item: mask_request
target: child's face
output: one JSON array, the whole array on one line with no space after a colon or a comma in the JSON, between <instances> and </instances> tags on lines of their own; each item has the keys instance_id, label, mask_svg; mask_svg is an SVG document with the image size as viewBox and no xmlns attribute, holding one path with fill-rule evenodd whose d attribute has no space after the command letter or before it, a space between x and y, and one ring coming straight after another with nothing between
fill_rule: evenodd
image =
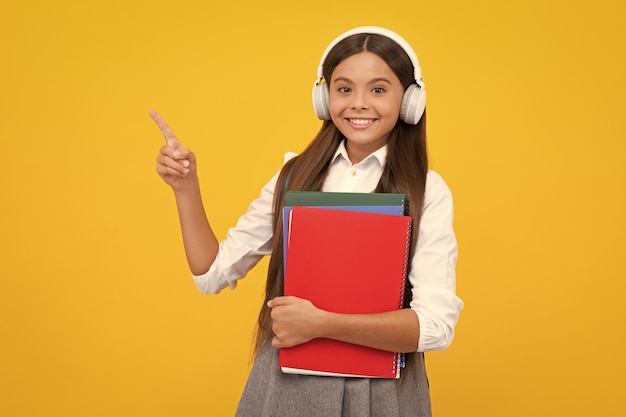
<instances>
[{"instance_id":1,"label":"child's face","mask_svg":"<svg viewBox=\"0 0 626 417\"><path fill-rule=\"evenodd\" d=\"M350 158L353 163L357 163L364 158L387 143L388 135L398 121L404 90L399 79L383 59L371 52L363 52L351 56L340 63L333 72L329 86L329 93L330 112L332 121L347 139L346 147Z\"/></svg>"}]
</instances>

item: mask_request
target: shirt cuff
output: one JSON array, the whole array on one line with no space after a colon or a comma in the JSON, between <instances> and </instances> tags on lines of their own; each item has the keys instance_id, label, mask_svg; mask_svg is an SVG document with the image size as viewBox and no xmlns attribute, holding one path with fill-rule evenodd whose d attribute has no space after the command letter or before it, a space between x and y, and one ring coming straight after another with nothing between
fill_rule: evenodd
<instances>
[{"instance_id":1,"label":"shirt cuff","mask_svg":"<svg viewBox=\"0 0 626 417\"><path fill-rule=\"evenodd\" d=\"M207 272L201 275L192 275L194 282L201 293L206 294L217 294L227 287L235 289L237 285L237 281L236 280L229 282L227 278L218 272L218 260L217 257Z\"/></svg>"}]
</instances>

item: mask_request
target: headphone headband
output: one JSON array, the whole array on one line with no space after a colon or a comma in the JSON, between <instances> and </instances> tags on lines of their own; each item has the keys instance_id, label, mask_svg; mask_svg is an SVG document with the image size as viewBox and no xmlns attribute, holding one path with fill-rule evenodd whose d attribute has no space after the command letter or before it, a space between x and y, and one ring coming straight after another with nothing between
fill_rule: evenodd
<instances>
[{"instance_id":1,"label":"headphone headband","mask_svg":"<svg viewBox=\"0 0 626 417\"><path fill-rule=\"evenodd\" d=\"M388 29L375 26L362 26L350 30L339 36L329 44L323 54L318 67L317 74L318 81L323 78L323 64L328 54L337 43L350 36L357 34L361 34L365 33L382 35L391 39L399 45L406 52L412 63L414 68L414 78L417 84L423 88L424 84L422 80L421 68L416 54L408 42L398 34Z\"/></svg>"}]
</instances>

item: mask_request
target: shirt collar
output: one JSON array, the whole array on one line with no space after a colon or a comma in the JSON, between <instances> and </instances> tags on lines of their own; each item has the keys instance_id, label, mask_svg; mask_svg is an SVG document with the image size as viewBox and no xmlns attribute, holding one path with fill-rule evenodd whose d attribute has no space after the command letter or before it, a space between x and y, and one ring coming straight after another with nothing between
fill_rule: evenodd
<instances>
[{"instance_id":1,"label":"shirt collar","mask_svg":"<svg viewBox=\"0 0 626 417\"><path fill-rule=\"evenodd\" d=\"M377 160L381 167L385 165L386 161L387 151L388 151L386 143L385 145L372 153L365 158L357 165L366 163L366 161L373 159ZM342 140L335 153L331 159L331 164L335 162L339 157L341 157L350 164L352 164L348 156L347 151L345 145L346 139Z\"/></svg>"}]
</instances>

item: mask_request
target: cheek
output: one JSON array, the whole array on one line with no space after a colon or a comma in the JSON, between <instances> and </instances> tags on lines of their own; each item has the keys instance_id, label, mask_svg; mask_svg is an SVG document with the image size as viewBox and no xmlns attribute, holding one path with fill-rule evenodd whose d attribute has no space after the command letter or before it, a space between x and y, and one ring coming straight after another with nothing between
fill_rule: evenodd
<instances>
[{"instance_id":1,"label":"cheek","mask_svg":"<svg viewBox=\"0 0 626 417\"><path fill-rule=\"evenodd\" d=\"M384 105L379 108L381 112L383 112L389 115L395 115L395 114L399 115L400 113L401 106L402 102L402 96L398 97L393 100L387 101Z\"/></svg>"},{"instance_id":2,"label":"cheek","mask_svg":"<svg viewBox=\"0 0 626 417\"><path fill-rule=\"evenodd\" d=\"M345 107L341 100L336 100L330 99L329 110L331 119L338 128L343 120L343 118Z\"/></svg>"},{"instance_id":3,"label":"cheek","mask_svg":"<svg viewBox=\"0 0 626 417\"><path fill-rule=\"evenodd\" d=\"M346 100L341 97L341 96L334 95L329 97L329 108L331 115L334 113L336 114L341 112L345 105L344 101Z\"/></svg>"}]
</instances>

